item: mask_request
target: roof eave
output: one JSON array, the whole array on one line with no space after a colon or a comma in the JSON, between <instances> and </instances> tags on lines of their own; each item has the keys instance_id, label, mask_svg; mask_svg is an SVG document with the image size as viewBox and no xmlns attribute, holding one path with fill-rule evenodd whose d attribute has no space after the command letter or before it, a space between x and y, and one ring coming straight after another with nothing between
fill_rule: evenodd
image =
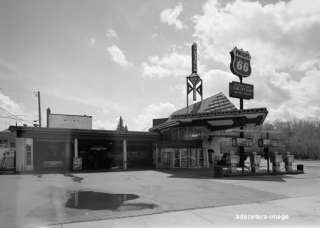
<instances>
[{"instance_id":1,"label":"roof eave","mask_svg":"<svg viewBox=\"0 0 320 228\"><path fill-rule=\"evenodd\" d=\"M259 113L263 114L261 122L256 124L263 124L264 121L269 111L265 108L255 108L253 109L249 109L233 111L223 112L218 112L220 113L214 112L208 113L188 114L176 115L164 123L150 129L152 131L159 131L172 127L177 126L184 122L190 122L195 121L201 119L203 120L208 119L208 120L226 118L231 118L243 115L244 114L259 114Z\"/></svg>"}]
</instances>

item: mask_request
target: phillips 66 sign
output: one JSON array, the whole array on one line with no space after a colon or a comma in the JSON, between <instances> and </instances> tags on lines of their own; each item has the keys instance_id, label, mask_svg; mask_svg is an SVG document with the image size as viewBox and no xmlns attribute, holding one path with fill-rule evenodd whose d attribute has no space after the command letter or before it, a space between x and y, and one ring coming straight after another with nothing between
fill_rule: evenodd
<instances>
[{"instance_id":1,"label":"phillips 66 sign","mask_svg":"<svg viewBox=\"0 0 320 228\"><path fill-rule=\"evenodd\" d=\"M231 61L230 66L231 72L241 78L250 76L251 72L251 68L250 61L251 57L249 53L249 52L243 50L236 47L230 52L231 57Z\"/></svg>"}]
</instances>

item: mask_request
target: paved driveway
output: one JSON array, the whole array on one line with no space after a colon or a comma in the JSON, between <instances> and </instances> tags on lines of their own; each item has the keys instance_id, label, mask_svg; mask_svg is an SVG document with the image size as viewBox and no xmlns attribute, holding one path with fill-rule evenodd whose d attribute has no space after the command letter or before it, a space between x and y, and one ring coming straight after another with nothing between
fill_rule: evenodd
<instances>
[{"instance_id":1,"label":"paved driveway","mask_svg":"<svg viewBox=\"0 0 320 228\"><path fill-rule=\"evenodd\" d=\"M0 219L2 227L33 227L38 225L111 218L131 216L195 208L218 207L243 204L265 202L274 200L316 195L320 186L320 166L318 162L304 162L306 167L306 174L298 175L213 179L207 171L192 171L188 170L168 171L163 170L135 171L99 173L86 173L66 175L60 174L32 175L0 175L1 184L0 189Z\"/></svg>"}]
</instances>

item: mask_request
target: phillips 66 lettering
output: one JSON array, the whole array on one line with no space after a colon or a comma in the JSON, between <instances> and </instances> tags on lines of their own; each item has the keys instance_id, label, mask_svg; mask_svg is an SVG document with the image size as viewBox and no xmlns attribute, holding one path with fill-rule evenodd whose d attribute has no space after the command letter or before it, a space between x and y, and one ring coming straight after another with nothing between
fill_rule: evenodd
<instances>
[{"instance_id":1,"label":"phillips 66 lettering","mask_svg":"<svg viewBox=\"0 0 320 228\"><path fill-rule=\"evenodd\" d=\"M230 52L231 58L230 69L232 73L238 76L239 77L246 77L250 76L251 72L251 68L250 61L251 57L249 53L249 52L243 50L236 47Z\"/></svg>"}]
</instances>

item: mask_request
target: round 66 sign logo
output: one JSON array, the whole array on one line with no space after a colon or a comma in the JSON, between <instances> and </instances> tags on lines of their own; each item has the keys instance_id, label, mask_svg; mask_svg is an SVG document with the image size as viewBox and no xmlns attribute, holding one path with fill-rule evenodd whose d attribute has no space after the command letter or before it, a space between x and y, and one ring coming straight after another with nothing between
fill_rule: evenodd
<instances>
[{"instance_id":1,"label":"round 66 sign logo","mask_svg":"<svg viewBox=\"0 0 320 228\"><path fill-rule=\"evenodd\" d=\"M246 77L250 76L251 72L251 68L250 61L251 57L249 53L249 52L243 50L236 47L230 52L231 58L230 68L232 73L240 77Z\"/></svg>"}]
</instances>

